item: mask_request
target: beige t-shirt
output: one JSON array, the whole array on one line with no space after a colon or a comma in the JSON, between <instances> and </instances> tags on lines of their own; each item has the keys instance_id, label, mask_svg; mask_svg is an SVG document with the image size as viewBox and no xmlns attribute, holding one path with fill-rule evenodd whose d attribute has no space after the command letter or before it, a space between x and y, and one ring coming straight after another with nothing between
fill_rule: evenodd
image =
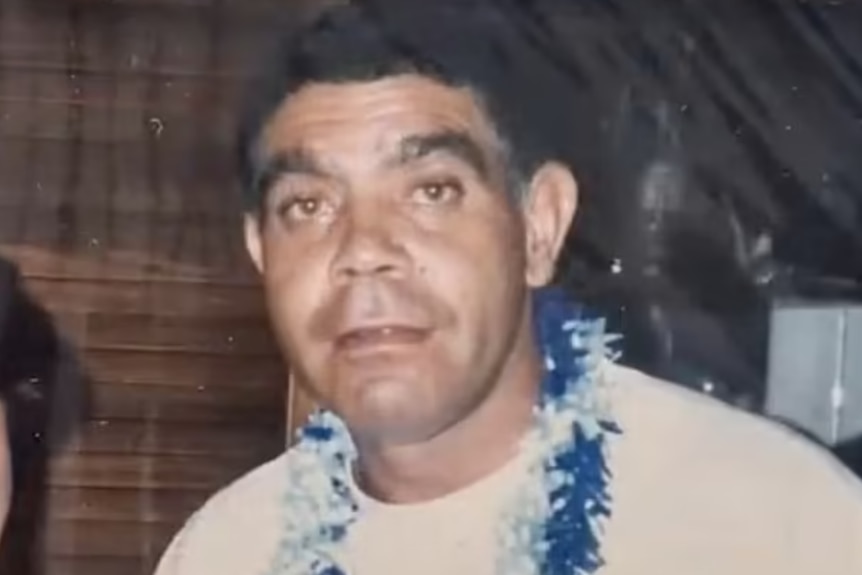
<instances>
[{"instance_id":1,"label":"beige t-shirt","mask_svg":"<svg viewBox=\"0 0 862 575\"><path fill-rule=\"evenodd\" d=\"M601 549L606 562L597 575L862 575L862 485L824 451L786 429L725 406L709 398L609 363L603 371L613 415L624 431L610 440L612 517L605 523ZM350 531L339 562L349 575L493 575L496 552L494 533L499 514L524 472L524 463L517 458L492 475L445 498L406 506L381 504L359 496L363 514ZM156 575L264 575L280 540L280 497L291 466L289 453L255 470L215 496L186 524L163 558Z\"/></svg>"}]
</instances>

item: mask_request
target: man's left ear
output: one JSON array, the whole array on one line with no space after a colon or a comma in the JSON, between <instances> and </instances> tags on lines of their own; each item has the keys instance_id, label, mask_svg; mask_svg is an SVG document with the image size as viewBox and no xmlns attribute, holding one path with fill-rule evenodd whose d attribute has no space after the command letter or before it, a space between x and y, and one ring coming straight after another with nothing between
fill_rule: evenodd
<instances>
[{"instance_id":1,"label":"man's left ear","mask_svg":"<svg viewBox=\"0 0 862 575\"><path fill-rule=\"evenodd\" d=\"M560 162L547 162L535 171L523 202L526 231L526 253L527 257L526 280L528 285L535 288L548 284L553 278L557 261L576 211L578 202L578 186L572 171Z\"/></svg>"}]
</instances>

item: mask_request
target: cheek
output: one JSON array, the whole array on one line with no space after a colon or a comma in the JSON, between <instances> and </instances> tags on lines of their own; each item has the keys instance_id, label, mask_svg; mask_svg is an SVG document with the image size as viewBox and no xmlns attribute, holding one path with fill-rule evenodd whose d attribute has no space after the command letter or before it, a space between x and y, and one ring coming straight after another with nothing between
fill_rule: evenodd
<instances>
[{"instance_id":1,"label":"cheek","mask_svg":"<svg viewBox=\"0 0 862 575\"><path fill-rule=\"evenodd\" d=\"M505 303L500 301L520 292L524 288L525 262L524 243L515 228L494 222L481 222L472 226L462 234L450 234L444 237L426 238L416 244L417 261L421 262L420 270L426 281L453 306L465 313L476 312L484 308L495 308Z\"/></svg>"},{"instance_id":2,"label":"cheek","mask_svg":"<svg viewBox=\"0 0 862 575\"><path fill-rule=\"evenodd\" d=\"M317 309L324 296L324 287L326 283L326 271L321 262L322 257L317 255L311 250L299 250L274 243L266 246L266 255L263 277L270 314L279 338L293 347L307 326L312 310Z\"/></svg>"},{"instance_id":3,"label":"cheek","mask_svg":"<svg viewBox=\"0 0 862 575\"><path fill-rule=\"evenodd\" d=\"M506 347L507 335L515 329L520 319L515 310L520 310L526 289L524 278L524 251L514 240L492 229L483 234L473 233L469 243L454 243L450 241L444 243L426 242L420 259L423 263L424 282L451 314L453 321L443 343L445 354L454 365L464 367L465 363L473 368L490 361Z\"/></svg>"}]
</instances>

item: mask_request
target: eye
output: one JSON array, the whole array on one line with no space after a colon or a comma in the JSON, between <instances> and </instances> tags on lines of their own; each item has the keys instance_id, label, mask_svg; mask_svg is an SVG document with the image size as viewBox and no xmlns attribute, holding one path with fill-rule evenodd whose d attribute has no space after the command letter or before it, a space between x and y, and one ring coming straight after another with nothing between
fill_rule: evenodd
<instances>
[{"instance_id":1,"label":"eye","mask_svg":"<svg viewBox=\"0 0 862 575\"><path fill-rule=\"evenodd\" d=\"M464 189L462 185L459 181L451 179L437 180L422 183L414 188L413 199L419 203L429 205L454 203L461 199L464 193Z\"/></svg>"},{"instance_id":2,"label":"eye","mask_svg":"<svg viewBox=\"0 0 862 575\"><path fill-rule=\"evenodd\" d=\"M329 205L323 198L315 196L296 196L298 197L288 198L281 202L277 206L277 214L282 221L293 224L316 219L325 216L329 209Z\"/></svg>"}]
</instances>

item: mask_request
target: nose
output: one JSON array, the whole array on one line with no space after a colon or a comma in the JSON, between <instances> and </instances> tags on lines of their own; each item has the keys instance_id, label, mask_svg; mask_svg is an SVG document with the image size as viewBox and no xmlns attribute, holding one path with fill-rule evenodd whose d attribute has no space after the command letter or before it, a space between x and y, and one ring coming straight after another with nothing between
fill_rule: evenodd
<instances>
[{"instance_id":1,"label":"nose","mask_svg":"<svg viewBox=\"0 0 862 575\"><path fill-rule=\"evenodd\" d=\"M409 257L400 239L395 223L380 210L368 210L363 213L354 213L343 221L343 228L339 237L337 251L332 262L332 274L337 281L352 280L360 277L383 276L402 277L409 265Z\"/></svg>"}]
</instances>

